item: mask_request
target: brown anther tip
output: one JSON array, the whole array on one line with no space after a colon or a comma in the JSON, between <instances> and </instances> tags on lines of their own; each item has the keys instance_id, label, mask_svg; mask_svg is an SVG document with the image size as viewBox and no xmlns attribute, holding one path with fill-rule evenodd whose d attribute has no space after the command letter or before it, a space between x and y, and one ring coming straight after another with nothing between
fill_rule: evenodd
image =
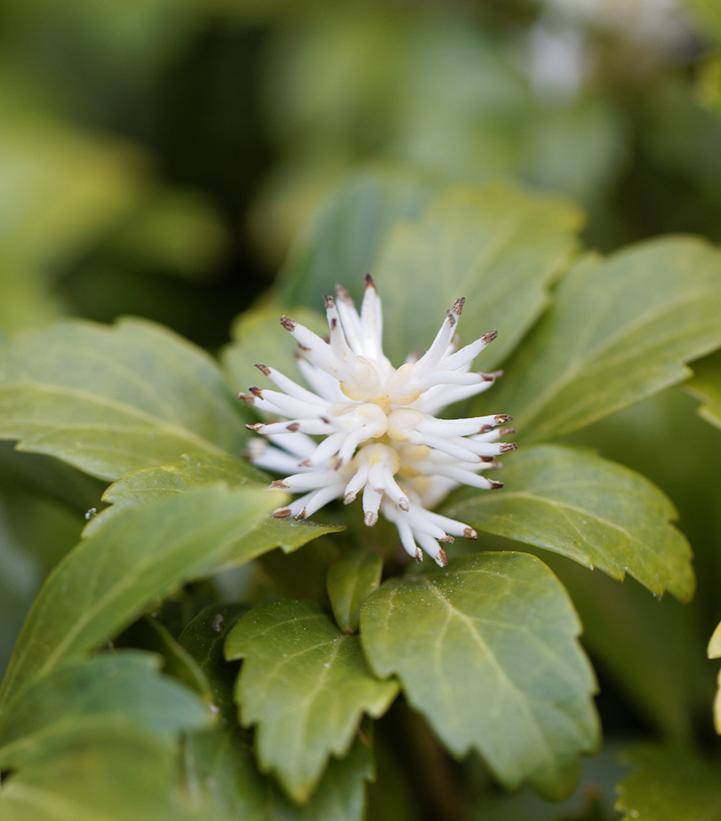
<instances>
[{"instance_id":1,"label":"brown anther tip","mask_svg":"<svg viewBox=\"0 0 721 821\"><path fill-rule=\"evenodd\" d=\"M262 423L254 423L252 424L245 424L246 429L253 432L260 432L264 426Z\"/></svg>"},{"instance_id":2,"label":"brown anther tip","mask_svg":"<svg viewBox=\"0 0 721 821\"><path fill-rule=\"evenodd\" d=\"M440 548L438 556L438 564L442 567L446 567L448 564L448 558L446 552Z\"/></svg>"},{"instance_id":3,"label":"brown anther tip","mask_svg":"<svg viewBox=\"0 0 721 821\"><path fill-rule=\"evenodd\" d=\"M256 363L255 366L258 370L266 376L270 375L271 371L269 367L265 365L260 363Z\"/></svg>"},{"instance_id":4,"label":"brown anther tip","mask_svg":"<svg viewBox=\"0 0 721 821\"><path fill-rule=\"evenodd\" d=\"M331 309L335 307L335 302L332 296L330 295L325 295L324 298L324 305L326 309Z\"/></svg>"},{"instance_id":5,"label":"brown anther tip","mask_svg":"<svg viewBox=\"0 0 721 821\"><path fill-rule=\"evenodd\" d=\"M262 390L256 386L253 386L249 388L250 393L254 396L258 398L262 399Z\"/></svg>"},{"instance_id":6,"label":"brown anther tip","mask_svg":"<svg viewBox=\"0 0 721 821\"><path fill-rule=\"evenodd\" d=\"M286 429L291 432L297 432L300 428L300 424L297 422L292 422L292 423L287 424Z\"/></svg>"},{"instance_id":7,"label":"brown anther tip","mask_svg":"<svg viewBox=\"0 0 721 821\"><path fill-rule=\"evenodd\" d=\"M493 426L489 424L485 424L480 427L478 432L481 434L491 432L489 431L493 430Z\"/></svg>"},{"instance_id":8,"label":"brown anther tip","mask_svg":"<svg viewBox=\"0 0 721 821\"><path fill-rule=\"evenodd\" d=\"M443 537L439 537L438 541L440 542L447 543L452 543L456 540L455 539L454 537L446 533Z\"/></svg>"},{"instance_id":9,"label":"brown anther tip","mask_svg":"<svg viewBox=\"0 0 721 821\"><path fill-rule=\"evenodd\" d=\"M500 489L504 487L504 483L496 480L489 480L490 482L491 488L489 489L495 490Z\"/></svg>"},{"instance_id":10,"label":"brown anther tip","mask_svg":"<svg viewBox=\"0 0 721 821\"><path fill-rule=\"evenodd\" d=\"M270 488L275 489L287 489L288 487L284 480L275 480L270 483Z\"/></svg>"},{"instance_id":11,"label":"brown anther tip","mask_svg":"<svg viewBox=\"0 0 721 821\"><path fill-rule=\"evenodd\" d=\"M494 381L504 375L502 370L492 372L488 373L482 373L482 377L484 381Z\"/></svg>"},{"instance_id":12,"label":"brown anther tip","mask_svg":"<svg viewBox=\"0 0 721 821\"><path fill-rule=\"evenodd\" d=\"M243 392L238 393L238 399L250 405L254 404L254 397Z\"/></svg>"},{"instance_id":13,"label":"brown anther tip","mask_svg":"<svg viewBox=\"0 0 721 821\"><path fill-rule=\"evenodd\" d=\"M457 316L461 315L465 302L465 297L459 297L454 303L451 309Z\"/></svg>"},{"instance_id":14,"label":"brown anther tip","mask_svg":"<svg viewBox=\"0 0 721 821\"><path fill-rule=\"evenodd\" d=\"M514 418L510 415L506 414L499 414L495 416L495 421L496 425L501 425L511 421Z\"/></svg>"},{"instance_id":15,"label":"brown anther tip","mask_svg":"<svg viewBox=\"0 0 721 821\"><path fill-rule=\"evenodd\" d=\"M487 344L489 344L497 338L498 334L498 330L492 330L483 334L482 337L483 341Z\"/></svg>"},{"instance_id":16,"label":"brown anther tip","mask_svg":"<svg viewBox=\"0 0 721 821\"><path fill-rule=\"evenodd\" d=\"M489 464L494 462L494 457L492 456L480 456L478 460L484 463Z\"/></svg>"},{"instance_id":17,"label":"brown anther tip","mask_svg":"<svg viewBox=\"0 0 721 821\"><path fill-rule=\"evenodd\" d=\"M273 518L284 519L290 517L291 513L290 509L286 507L287 508L276 509L272 514Z\"/></svg>"},{"instance_id":18,"label":"brown anther tip","mask_svg":"<svg viewBox=\"0 0 721 821\"><path fill-rule=\"evenodd\" d=\"M477 531L469 526L464 529L464 537L468 539L476 540L478 537Z\"/></svg>"},{"instance_id":19,"label":"brown anther tip","mask_svg":"<svg viewBox=\"0 0 721 821\"><path fill-rule=\"evenodd\" d=\"M305 459L299 463L300 468L301 467L311 467L311 463L309 459Z\"/></svg>"},{"instance_id":20,"label":"brown anther tip","mask_svg":"<svg viewBox=\"0 0 721 821\"><path fill-rule=\"evenodd\" d=\"M307 513L305 508L303 508L296 517L297 519L301 520L305 520L307 517Z\"/></svg>"},{"instance_id":21,"label":"brown anther tip","mask_svg":"<svg viewBox=\"0 0 721 821\"><path fill-rule=\"evenodd\" d=\"M501 437L506 436L515 435L516 433L516 429L512 428L508 427L510 428L503 428L499 430L499 433Z\"/></svg>"},{"instance_id":22,"label":"brown anther tip","mask_svg":"<svg viewBox=\"0 0 721 821\"><path fill-rule=\"evenodd\" d=\"M415 556L416 562L420 564L423 560L423 553L421 549L420 548L416 548Z\"/></svg>"},{"instance_id":23,"label":"brown anther tip","mask_svg":"<svg viewBox=\"0 0 721 821\"><path fill-rule=\"evenodd\" d=\"M356 497L357 499L357 494L347 494L344 498L344 505L348 505L355 501Z\"/></svg>"},{"instance_id":24,"label":"brown anther tip","mask_svg":"<svg viewBox=\"0 0 721 821\"><path fill-rule=\"evenodd\" d=\"M291 319L285 315L281 315L280 319L280 323L284 329L292 332L296 328L296 323Z\"/></svg>"},{"instance_id":25,"label":"brown anther tip","mask_svg":"<svg viewBox=\"0 0 721 821\"><path fill-rule=\"evenodd\" d=\"M335 285L336 295L339 299L347 301L353 301L349 291L344 285L338 283Z\"/></svg>"},{"instance_id":26,"label":"brown anther tip","mask_svg":"<svg viewBox=\"0 0 721 821\"><path fill-rule=\"evenodd\" d=\"M366 273L364 277L365 288L366 287L372 287L375 289L376 285L374 280L371 274L370 273Z\"/></svg>"},{"instance_id":27,"label":"brown anther tip","mask_svg":"<svg viewBox=\"0 0 721 821\"><path fill-rule=\"evenodd\" d=\"M334 316L331 320L330 325L331 330L335 331L338 325L338 320Z\"/></svg>"},{"instance_id":28,"label":"brown anther tip","mask_svg":"<svg viewBox=\"0 0 721 821\"><path fill-rule=\"evenodd\" d=\"M501 453L505 453L517 450L519 446L514 442L507 443L501 443L500 449Z\"/></svg>"}]
</instances>

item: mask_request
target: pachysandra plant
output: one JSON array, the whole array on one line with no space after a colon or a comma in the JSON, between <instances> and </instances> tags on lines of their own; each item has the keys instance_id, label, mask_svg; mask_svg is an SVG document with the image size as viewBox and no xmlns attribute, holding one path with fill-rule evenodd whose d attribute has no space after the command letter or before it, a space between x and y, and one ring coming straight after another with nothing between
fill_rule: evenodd
<instances>
[{"instance_id":1,"label":"pachysandra plant","mask_svg":"<svg viewBox=\"0 0 721 821\"><path fill-rule=\"evenodd\" d=\"M515 449L515 443L499 441L515 431L502 427L512 417L502 413L449 420L437 416L445 407L478 395L491 388L502 372L478 373L470 370L475 359L496 337L496 331L488 331L463 348L455 331L466 299L458 298L449 310L428 350L421 356L411 355L396 369L382 351L382 304L372 277L367 275L360 314L346 288L336 285L336 298L324 297L329 333L327 342L302 324L282 315L281 324L298 341L298 367L312 390L307 389L272 367L261 363L255 366L281 390L252 389L240 397L259 410L291 420L248 425L267 440L253 440L248 451L252 462L267 470L289 474L271 486L304 494L272 514L277 517L305 519L332 501L341 498L348 505L361 494L365 525L374 526L380 513L396 526L405 552L420 561L424 551L441 566L447 565L447 555L441 544L460 536L474 540L478 535L472 527L431 510L455 487L466 485L485 490L501 489L504 484L483 474L500 466L495 457Z\"/></svg>"}]
</instances>

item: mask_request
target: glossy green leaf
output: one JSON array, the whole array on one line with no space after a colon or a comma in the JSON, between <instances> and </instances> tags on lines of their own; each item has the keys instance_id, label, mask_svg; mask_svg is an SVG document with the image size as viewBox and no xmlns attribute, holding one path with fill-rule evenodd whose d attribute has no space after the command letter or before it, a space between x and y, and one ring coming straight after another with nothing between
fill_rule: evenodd
<instances>
[{"instance_id":1,"label":"glossy green leaf","mask_svg":"<svg viewBox=\"0 0 721 821\"><path fill-rule=\"evenodd\" d=\"M114 518L71 551L49 576L37 597L19 638L0 692L0 701L4 702L32 678L48 672L64 660L78 658L105 642L140 615L153 601L172 591L182 582L208 570L215 561L222 562L228 549L254 528L276 503L272 495L263 490L244 488L230 491L222 487L209 487L127 510Z\"/></svg>"},{"instance_id":2,"label":"glossy green leaf","mask_svg":"<svg viewBox=\"0 0 721 821\"><path fill-rule=\"evenodd\" d=\"M580 625L563 587L541 561L527 553L486 553L454 560L446 569L389 581L366 600L361 612L361 637L367 658L378 676L398 674L408 701L426 716L441 741L458 757L476 748L502 784L512 789L529 777L542 792L558 797L574 785L568 782L580 753L592 751L598 740L598 726L591 695L595 688L594 675L577 642Z\"/></svg>"},{"instance_id":3,"label":"glossy green leaf","mask_svg":"<svg viewBox=\"0 0 721 821\"><path fill-rule=\"evenodd\" d=\"M721 254L703 241L690 238L666 238L641 243L618 252L606 259L589 256L580 261L560 283L553 305L518 354L508 363L505 375L493 397L494 406L515 416L514 423L525 440L543 440L573 431L686 378L691 371L684 364L721 346Z\"/></svg>"},{"instance_id":4,"label":"glossy green leaf","mask_svg":"<svg viewBox=\"0 0 721 821\"><path fill-rule=\"evenodd\" d=\"M721 427L721 353L715 353L693 364L693 378L685 385L688 391L702 402L699 412L703 418L717 427Z\"/></svg>"},{"instance_id":5,"label":"glossy green leaf","mask_svg":"<svg viewBox=\"0 0 721 821\"><path fill-rule=\"evenodd\" d=\"M324 294L333 293L335 283L342 283L358 296L364 274L376 271L379 249L388 231L396 222L418 216L432 189L415 177L393 171L362 171L348 180L324 203L292 249L278 286L279 298L290 305L299 304L318 309Z\"/></svg>"},{"instance_id":6,"label":"glossy green leaf","mask_svg":"<svg viewBox=\"0 0 721 821\"><path fill-rule=\"evenodd\" d=\"M380 555L366 551L358 550L345 554L329 568L327 579L327 589L336 622L341 630L346 633L353 633L357 631L360 620L360 608L363 602L379 585L383 567L383 562Z\"/></svg>"},{"instance_id":7,"label":"glossy green leaf","mask_svg":"<svg viewBox=\"0 0 721 821\"><path fill-rule=\"evenodd\" d=\"M639 474L587 451L549 445L522 449L505 462L503 476L505 488L495 493L466 489L454 495L444 507L445 513L483 531L557 552L591 568L598 567L618 580L628 573L658 596L667 589L682 601L690 600L695 587L690 548L684 536L671 524L677 517L674 507L661 491Z\"/></svg>"},{"instance_id":8,"label":"glossy green leaf","mask_svg":"<svg viewBox=\"0 0 721 821\"><path fill-rule=\"evenodd\" d=\"M541 312L548 299L548 287L569 260L575 246L575 235L581 224L581 214L561 200L529 194L506 185L490 184L484 186L451 188L432 201L419 220L397 225L387 239L374 272L383 301L385 351L394 362L401 363L409 352L425 350L432 341L448 309L459 296L467 298L458 332L466 344L488 330L497 329L500 336L479 360L480 368L489 369L502 360L515 346Z\"/></svg>"},{"instance_id":9,"label":"glossy green leaf","mask_svg":"<svg viewBox=\"0 0 721 821\"><path fill-rule=\"evenodd\" d=\"M69 739L86 736L98 731L117 732L136 730L150 734L160 739L171 740L182 730L201 727L212 722L212 713L193 693L173 680L158 674L160 662L156 656L138 652L121 651L113 653L105 653L90 659L64 664L30 683L8 703L0 716L0 769L18 768L63 746Z\"/></svg>"},{"instance_id":10,"label":"glossy green leaf","mask_svg":"<svg viewBox=\"0 0 721 821\"><path fill-rule=\"evenodd\" d=\"M106 522L127 508L146 504L151 501L171 497L221 482L232 488L240 488L248 484L248 477L256 477L265 482L267 477L239 459L224 455L209 458L184 455L177 462L139 470L123 477L109 487L101 499L113 506L104 510L89 523L84 535L91 535L104 526ZM225 554L222 564L213 563L216 568L244 563L276 547L288 553L323 535L340 531L342 527L307 521L283 520L267 516L260 520L254 528L236 542ZM281 494L267 494L276 498L275 507L282 503Z\"/></svg>"},{"instance_id":11,"label":"glossy green leaf","mask_svg":"<svg viewBox=\"0 0 721 821\"><path fill-rule=\"evenodd\" d=\"M298 306L291 311L270 303L249 310L238 317L231 328L232 342L224 348L221 357L232 390L236 393L255 385L262 386L268 382L255 366L259 363L271 366L293 379L299 378L295 358L297 346L294 340L280 325L279 319L282 314L290 312L294 319L322 335L327 334L327 322L318 312ZM317 308L323 305L323 293L319 293L313 305Z\"/></svg>"},{"instance_id":12,"label":"glossy green leaf","mask_svg":"<svg viewBox=\"0 0 721 821\"><path fill-rule=\"evenodd\" d=\"M55 456L97 477L111 480L126 472L172 461L183 453L206 457L241 453L247 433L218 367L205 353L169 331L144 320L126 319L111 327L78 321L58 323L43 331L21 333L0 357L0 438L17 439L22 450Z\"/></svg>"},{"instance_id":13,"label":"glossy green leaf","mask_svg":"<svg viewBox=\"0 0 721 821\"><path fill-rule=\"evenodd\" d=\"M623 813L623 821L719 821L721 817L721 783L718 762L704 760L692 751L681 748L655 747L648 745L627 751L623 758L636 769L617 787L618 797L616 808Z\"/></svg>"},{"instance_id":14,"label":"glossy green leaf","mask_svg":"<svg viewBox=\"0 0 721 821\"><path fill-rule=\"evenodd\" d=\"M142 735L102 736L92 739L76 739L66 744L62 751L47 756L30 767L9 776L0 789L0 817L14 821L137 821L142 818L157 821L184 821L199 817L190 811L177 783L175 755L164 744Z\"/></svg>"},{"instance_id":15,"label":"glossy green leaf","mask_svg":"<svg viewBox=\"0 0 721 821\"><path fill-rule=\"evenodd\" d=\"M243 725L256 725L256 748L261 769L275 774L291 797L300 802L307 801L319 780L330 755L345 756L364 712L376 718L383 714L397 693L395 681L378 681L367 667L358 638L342 634L315 603L284 600L257 607L241 617L227 638L226 658L244 660L235 694Z\"/></svg>"}]
</instances>

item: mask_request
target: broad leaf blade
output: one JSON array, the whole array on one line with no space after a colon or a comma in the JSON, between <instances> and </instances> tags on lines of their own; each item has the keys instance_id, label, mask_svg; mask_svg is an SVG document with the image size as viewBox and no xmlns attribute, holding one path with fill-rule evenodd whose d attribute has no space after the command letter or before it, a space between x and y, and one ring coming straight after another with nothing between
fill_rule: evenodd
<instances>
[{"instance_id":1,"label":"broad leaf blade","mask_svg":"<svg viewBox=\"0 0 721 821\"><path fill-rule=\"evenodd\" d=\"M717 763L701 759L696 753L681 748L653 747L649 745L628 751L623 758L636 768L617 788L619 798L616 806L623 814L624 821L679 821L683 819L703 819L707 821L719 821L721 817L721 782Z\"/></svg>"},{"instance_id":2,"label":"broad leaf blade","mask_svg":"<svg viewBox=\"0 0 721 821\"><path fill-rule=\"evenodd\" d=\"M721 427L721 353L715 353L693 364L693 378L685 385L688 391L702 402L699 412L702 417L717 427Z\"/></svg>"},{"instance_id":3,"label":"broad leaf blade","mask_svg":"<svg viewBox=\"0 0 721 821\"><path fill-rule=\"evenodd\" d=\"M167 741L174 739L181 730L201 727L211 722L212 714L202 702L188 690L173 680L158 674L159 658L145 653L123 651L112 654L106 653L94 658L62 665L24 688L7 706L0 717L0 767L4 769L22 767L39 757L47 755L69 741L102 731L113 733L139 731Z\"/></svg>"},{"instance_id":4,"label":"broad leaf blade","mask_svg":"<svg viewBox=\"0 0 721 821\"><path fill-rule=\"evenodd\" d=\"M235 692L244 726L257 724L256 745L261 769L275 773L288 793L299 803L308 800L331 754L343 757L349 749L363 713L379 718L398 692L396 682L375 679L363 658L358 638L341 634L317 605L308 602L281 601L257 607L241 617L228 638L225 651L228 659L245 659Z\"/></svg>"},{"instance_id":5,"label":"broad leaf blade","mask_svg":"<svg viewBox=\"0 0 721 821\"><path fill-rule=\"evenodd\" d=\"M344 632L353 633L357 631L360 620L360 608L363 602L379 585L383 567L382 557L377 554L361 550L348 552L329 568L327 579L327 591L338 627Z\"/></svg>"},{"instance_id":6,"label":"broad leaf blade","mask_svg":"<svg viewBox=\"0 0 721 821\"><path fill-rule=\"evenodd\" d=\"M382 250L375 273L383 300L385 353L398 365L410 352L426 350L449 308L458 297L468 297L458 331L465 344L488 330L497 329L500 336L479 361L486 370L500 362L515 346L546 305L550 283L568 261L574 249L581 216L576 210L560 200L529 194L506 185L490 184L484 186L451 188L431 202L419 220L395 226Z\"/></svg>"},{"instance_id":7,"label":"broad leaf blade","mask_svg":"<svg viewBox=\"0 0 721 821\"><path fill-rule=\"evenodd\" d=\"M163 743L136 734L124 736L99 736L93 739L79 739L68 743L59 754L52 754L37 762L33 766L13 775L0 787L0 817L17 821L135 821L142 818L157 821L186 821L197 816L190 811L177 783L176 758Z\"/></svg>"},{"instance_id":8,"label":"broad leaf blade","mask_svg":"<svg viewBox=\"0 0 721 821\"><path fill-rule=\"evenodd\" d=\"M0 369L0 438L19 440L20 449L55 456L99 478L111 480L128 471L172 461L183 453L209 457L226 452L240 454L247 435L219 369L206 354L162 327L141 320L123 320L112 328L81 321L59 323L45 330L20 334L4 351Z\"/></svg>"},{"instance_id":9,"label":"broad leaf blade","mask_svg":"<svg viewBox=\"0 0 721 821\"><path fill-rule=\"evenodd\" d=\"M176 462L140 470L122 477L108 488L101 498L112 505L95 517L85 529L85 535L91 535L104 526L108 520L120 514L127 508L146 504L150 501L175 497L184 493L221 482L232 488L240 488L248 484L248 476L266 481L265 475L238 459L228 456L207 458L185 455ZM267 515L251 530L228 549L221 564L213 561L214 570L246 562L277 547L288 553L323 535L340 531L343 527L319 523L277 519ZM282 495L269 493L267 497L276 496L275 506L281 505Z\"/></svg>"},{"instance_id":10,"label":"broad leaf blade","mask_svg":"<svg viewBox=\"0 0 721 821\"><path fill-rule=\"evenodd\" d=\"M124 511L74 548L49 576L37 597L19 638L0 693L0 700L5 701L30 679L49 671L66 659L79 658L106 641L141 614L150 603L217 562L223 562L227 550L255 527L276 502L265 490L245 488L231 491L220 487L210 487Z\"/></svg>"},{"instance_id":11,"label":"broad leaf blade","mask_svg":"<svg viewBox=\"0 0 721 821\"><path fill-rule=\"evenodd\" d=\"M595 688L593 673L576 641L581 627L563 588L542 562L526 553L489 553L455 560L447 569L387 582L365 602L361 612L361 637L368 661L379 676L398 674L408 701L426 716L438 736L456 757L477 749L501 782L512 789L529 777L544 792L555 796L568 790L568 774L580 753L592 751L598 740L598 727L591 696Z\"/></svg>"},{"instance_id":12,"label":"broad leaf blade","mask_svg":"<svg viewBox=\"0 0 721 821\"><path fill-rule=\"evenodd\" d=\"M721 254L699 239L675 238L646 241L603 259L588 257L579 262L560 283L554 303L519 353L510 361L493 403L513 415L520 433L528 440L544 440L571 432L686 378L690 371L684 364L721 346Z\"/></svg>"},{"instance_id":13,"label":"broad leaf blade","mask_svg":"<svg viewBox=\"0 0 721 821\"><path fill-rule=\"evenodd\" d=\"M450 498L443 509L445 513L483 531L557 552L591 568L598 567L618 580L628 573L658 596L667 590L682 601L690 600L695 587L690 548L684 536L671 524L677 517L674 507L661 491L639 474L589 452L558 446L536 446L518 451L504 466L504 489L496 494L464 489Z\"/></svg>"},{"instance_id":14,"label":"broad leaf blade","mask_svg":"<svg viewBox=\"0 0 721 821\"><path fill-rule=\"evenodd\" d=\"M288 304L299 304L317 309L324 294L331 292L338 281L357 293L364 273L375 271L379 248L391 226L398 221L415 217L421 210L430 195L430 187L419 182L416 177L388 171L364 171L351 178L326 201L293 248L279 281L279 298Z\"/></svg>"}]
</instances>

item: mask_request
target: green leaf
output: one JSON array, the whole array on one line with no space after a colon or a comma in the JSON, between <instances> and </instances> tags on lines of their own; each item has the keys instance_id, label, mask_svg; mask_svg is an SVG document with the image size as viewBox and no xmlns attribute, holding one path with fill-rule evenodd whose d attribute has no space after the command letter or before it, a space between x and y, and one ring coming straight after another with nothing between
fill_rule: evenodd
<instances>
[{"instance_id":1,"label":"green leaf","mask_svg":"<svg viewBox=\"0 0 721 821\"><path fill-rule=\"evenodd\" d=\"M721 427L721 352L717 352L693 364L693 377L685 386L688 391L702 402L699 412L702 417L717 427Z\"/></svg>"},{"instance_id":2,"label":"green leaf","mask_svg":"<svg viewBox=\"0 0 721 821\"><path fill-rule=\"evenodd\" d=\"M284 796L271 780L261 775L256 768L251 747L234 728L217 729L190 735L184 747L184 769L192 804L196 807L201 818L216 821L315 821L364 821L366 798L365 782L374 778L373 752L358 739L345 758L332 760L312 798L304 806L297 806Z\"/></svg>"},{"instance_id":3,"label":"green leaf","mask_svg":"<svg viewBox=\"0 0 721 821\"><path fill-rule=\"evenodd\" d=\"M184 455L175 463L143 469L127 475L110 486L101 498L112 505L95 517L85 529L85 535L91 535L104 526L106 522L128 508L146 504L151 501L175 497L184 493L221 482L232 488L247 486L249 476L266 479L265 475L238 459L228 456L207 458ZM341 531L343 527L319 523L263 517L257 525L227 550L221 564L213 562L216 570L246 562L276 547L288 553L323 535ZM273 494L276 499L275 506L280 505L282 498L279 494Z\"/></svg>"},{"instance_id":4,"label":"green leaf","mask_svg":"<svg viewBox=\"0 0 721 821\"><path fill-rule=\"evenodd\" d=\"M203 457L240 454L247 435L241 417L216 365L206 354L169 331L144 320L125 319L110 327L77 321L59 323L41 331L19 334L0 359L0 438L17 439L22 450L53 455L99 478L112 480L129 471L173 461L183 452Z\"/></svg>"},{"instance_id":5,"label":"green leaf","mask_svg":"<svg viewBox=\"0 0 721 821\"><path fill-rule=\"evenodd\" d=\"M476 529L557 552L591 568L598 567L617 579L622 579L627 572L658 596L667 590L684 602L692 597L695 587L690 548L686 539L670 522L678 518L674 507L664 494L641 475L589 452L558 446L547 445L522 449L504 465L504 489L496 494L465 489L452 496L443 513L468 523Z\"/></svg>"},{"instance_id":6,"label":"green leaf","mask_svg":"<svg viewBox=\"0 0 721 821\"><path fill-rule=\"evenodd\" d=\"M317 604L285 600L257 607L241 617L228 637L225 650L227 659L244 659L235 694L243 725L257 724L256 747L261 769L275 774L291 797L298 802L307 801L319 779L330 755L345 756L364 712L376 718L383 714L397 693L397 684L392 681L381 682L374 678L364 659L358 638L341 634Z\"/></svg>"},{"instance_id":7,"label":"green leaf","mask_svg":"<svg viewBox=\"0 0 721 821\"><path fill-rule=\"evenodd\" d=\"M231 388L234 392L247 391L250 386L262 384L265 377L260 374L255 365L259 363L271 366L295 380L298 371L295 359L296 344L286 331L281 328L279 317L289 311L271 303L249 309L236 319L231 330L232 342L223 349L221 357ZM297 306L291 311L293 318L323 336L327 333L327 322L319 313ZM315 307L322 305L323 293L319 293L314 303Z\"/></svg>"},{"instance_id":8,"label":"green leaf","mask_svg":"<svg viewBox=\"0 0 721 821\"><path fill-rule=\"evenodd\" d=\"M50 671L62 661L81 657L105 642L140 615L152 602L175 589L180 583L208 570L216 562L222 562L228 549L250 532L275 504L271 494L263 490L244 488L232 491L221 487L209 487L127 510L110 520L71 551L51 573L37 597L19 638L0 692L1 704L32 678Z\"/></svg>"},{"instance_id":9,"label":"green leaf","mask_svg":"<svg viewBox=\"0 0 721 821\"><path fill-rule=\"evenodd\" d=\"M320 306L323 294L332 293L336 283L341 283L357 293L364 274L375 270L379 248L390 227L396 222L417 216L430 194L431 187L404 173L371 170L362 172L350 178L325 202L292 249L288 261L281 274L278 287L279 299L291 305L299 304L314 308Z\"/></svg>"},{"instance_id":10,"label":"green leaf","mask_svg":"<svg viewBox=\"0 0 721 821\"><path fill-rule=\"evenodd\" d=\"M506 374L493 398L495 406L514 415L518 429L526 440L543 440L573 431L686 378L691 371L684 364L721 346L721 254L702 241L690 238L667 238L637 244L603 259L595 257L583 258L560 283L554 303L521 350L507 365Z\"/></svg>"},{"instance_id":11,"label":"green leaf","mask_svg":"<svg viewBox=\"0 0 721 821\"><path fill-rule=\"evenodd\" d=\"M68 743L61 752L49 755L21 772L10 775L0 789L0 817L17 821L137 821L142 818L157 821L185 821L196 816L190 812L177 784L175 755L163 744L141 735L101 736L94 739L76 739Z\"/></svg>"},{"instance_id":12,"label":"green leaf","mask_svg":"<svg viewBox=\"0 0 721 821\"><path fill-rule=\"evenodd\" d=\"M364 600L379 586L383 567L382 558L377 554L360 550L346 552L342 558L331 565L327 578L327 589L336 622L341 630L346 633L353 633L357 631L360 620L360 608Z\"/></svg>"},{"instance_id":13,"label":"green leaf","mask_svg":"<svg viewBox=\"0 0 721 821\"><path fill-rule=\"evenodd\" d=\"M704 760L691 751L682 748L656 747L645 745L629 751L623 757L636 768L617 788L619 798L616 806L623 814L624 821L689 821L700 819L707 821L719 821L721 817L721 785L718 763Z\"/></svg>"},{"instance_id":14,"label":"green leaf","mask_svg":"<svg viewBox=\"0 0 721 821\"><path fill-rule=\"evenodd\" d=\"M581 217L578 211L561 200L529 194L504 184L495 183L476 187L453 187L432 201L418 221L397 225L387 239L374 272L383 301L385 352L398 364L411 352L425 350L433 339L449 306L460 296L468 297L458 331L466 344L487 330L498 329L499 337L482 359L483 367L489 369L511 352L548 302L548 286L566 264L574 250Z\"/></svg>"},{"instance_id":15,"label":"green leaf","mask_svg":"<svg viewBox=\"0 0 721 821\"><path fill-rule=\"evenodd\" d=\"M62 747L68 740L103 731L115 733L136 730L170 741L183 729L197 728L210 723L212 715L205 705L187 689L171 679L158 674L160 663L156 656L139 652L121 651L114 653L104 653L91 659L68 663L35 680L17 694L7 705L0 717L0 769L17 768Z\"/></svg>"},{"instance_id":16,"label":"green leaf","mask_svg":"<svg viewBox=\"0 0 721 821\"><path fill-rule=\"evenodd\" d=\"M438 736L454 755L463 756L473 749L478 750L501 783L512 789L529 777L540 790L557 797L570 789L569 774L580 753L592 751L598 740L598 726L591 695L595 688L593 673L576 640L581 627L563 587L540 560L527 554L506 552L483 554L454 560L448 568L402 579L391 579L365 601L361 611L361 638L369 663L379 676L398 674L408 701L426 716Z\"/></svg>"},{"instance_id":17,"label":"green leaf","mask_svg":"<svg viewBox=\"0 0 721 821\"><path fill-rule=\"evenodd\" d=\"M707 650L709 658L714 659L721 658L721 623L718 624L711 638ZM721 672L719 672L718 679L718 687L714 701L714 724L717 733L721 734Z\"/></svg>"}]
</instances>

